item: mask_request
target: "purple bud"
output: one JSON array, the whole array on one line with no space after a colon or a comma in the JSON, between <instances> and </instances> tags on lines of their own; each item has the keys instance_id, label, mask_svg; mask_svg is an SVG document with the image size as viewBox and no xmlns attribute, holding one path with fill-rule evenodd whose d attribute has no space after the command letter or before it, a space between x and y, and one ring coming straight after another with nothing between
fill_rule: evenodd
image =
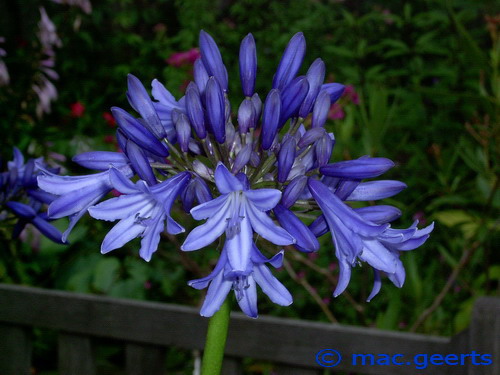
<instances>
[{"instance_id":1,"label":"purple bud","mask_svg":"<svg viewBox=\"0 0 500 375\"><path fill-rule=\"evenodd\" d=\"M216 78L210 77L208 81L205 94L206 96L206 111L209 123L210 126L217 142L221 144L225 142L225 101L223 92Z\"/></svg>"},{"instance_id":2,"label":"purple bud","mask_svg":"<svg viewBox=\"0 0 500 375\"><path fill-rule=\"evenodd\" d=\"M397 194L408 186L402 182L394 180L378 180L376 181L370 181L361 183L358 185L356 187L346 199L350 201L368 201L384 199L393 196Z\"/></svg>"},{"instance_id":3,"label":"purple bud","mask_svg":"<svg viewBox=\"0 0 500 375\"><path fill-rule=\"evenodd\" d=\"M256 92L252 97L251 99L253 104L255 108L255 116L257 122L260 117L262 109L262 102L258 94Z\"/></svg>"},{"instance_id":4,"label":"purple bud","mask_svg":"<svg viewBox=\"0 0 500 375\"><path fill-rule=\"evenodd\" d=\"M132 140L140 146L152 153L159 156L165 157L169 155L167 148L152 134L136 119L122 109L117 107L113 107L110 109L120 128L128 138Z\"/></svg>"},{"instance_id":5,"label":"purple bud","mask_svg":"<svg viewBox=\"0 0 500 375\"><path fill-rule=\"evenodd\" d=\"M356 213L357 213L364 219L372 222L376 224L384 224L392 221L400 217L402 213L398 208L392 206L386 205L379 205L377 206L369 206L355 209Z\"/></svg>"},{"instance_id":6,"label":"purple bud","mask_svg":"<svg viewBox=\"0 0 500 375\"><path fill-rule=\"evenodd\" d=\"M312 121L312 127L323 127L327 119L331 104L330 95L326 90L321 90L316 99L313 110Z\"/></svg>"},{"instance_id":7,"label":"purple bud","mask_svg":"<svg viewBox=\"0 0 500 375\"><path fill-rule=\"evenodd\" d=\"M126 145L128 141L127 137L126 136L122 130L118 129L117 130L116 135L116 139L119 147L122 151L126 150Z\"/></svg>"},{"instance_id":8,"label":"purple bud","mask_svg":"<svg viewBox=\"0 0 500 375\"><path fill-rule=\"evenodd\" d=\"M242 147L240 151L234 160L233 166L231 169L231 173L235 174L239 172L245 165L247 165L250 160L250 157L252 153L252 145L250 144L246 144L246 145Z\"/></svg>"},{"instance_id":9,"label":"purple bud","mask_svg":"<svg viewBox=\"0 0 500 375\"><path fill-rule=\"evenodd\" d=\"M305 118L311 111L323 83L325 76L325 65L323 61L318 57L311 65L306 75L307 79L309 83L309 90L306 97L303 102L299 110L299 117Z\"/></svg>"},{"instance_id":10,"label":"purple bud","mask_svg":"<svg viewBox=\"0 0 500 375\"><path fill-rule=\"evenodd\" d=\"M201 155L202 151L199 144L192 138L191 138L189 142L189 151L197 155Z\"/></svg>"},{"instance_id":11,"label":"purple bud","mask_svg":"<svg viewBox=\"0 0 500 375\"><path fill-rule=\"evenodd\" d=\"M195 190L195 195L198 202L200 204L207 202L213 199L211 192L209 187L204 180L198 177L197 176L194 180L196 181Z\"/></svg>"},{"instance_id":12,"label":"purple bud","mask_svg":"<svg viewBox=\"0 0 500 375\"><path fill-rule=\"evenodd\" d=\"M164 127L163 127L149 95L139 79L131 74L128 74L128 88L127 97L131 106L138 112L145 121L146 127L158 138L162 138L166 136Z\"/></svg>"},{"instance_id":13,"label":"purple bud","mask_svg":"<svg viewBox=\"0 0 500 375\"><path fill-rule=\"evenodd\" d=\"M216 43L212 37L207 33L201 29L199 37L199 41L201 56L204 65L209 76L213 76L217 78L221 87L224 91L228 91L228 76L226 68L223 63L221 55L218 47Z\"/></svg>"},{"instance_id":14,"label":"purple bud","mask_svg":"<svg viewBox=\"0 0 500 375\"><path fill-rule=\"evenodd\" d=\"M251 99L244 99L240 106L238 110L238 118L239 132L242 134L247 133L250 128L254 128L256 124L256 111Z\"/></svg>"},{"instance_id":15,"label":"purple bud","mask_svg":"<svg viewBox=\"0 0 500 375\"><path fill-rule=\"evenodd\" d=\"M206 131L204 117L204 112L200 96L199 91L196 85L191 82L188 86L186 92L186 111L190 121L197 136L201 139L205 139L207 134Z\"/></svg>"},{"instance_id":16,"label":"purple bud","mask_svg":"<svg viewBox=\"0 0 500 375\"><path fill-rule=\"evenodd\" d=\"M327 133L325 131L323 128L313 128L308 130L304 133L304 134L300 139L298 143L298 147L301 148L305 147L313 143Z\"/></svg>"},{"instance_id":17,"label":"purple bud","mask_svg":"<svg viewBox=\"0 0 500 375\"><path fill-rule=\"evenodd\" d=\"M213 180L213 176L214 174L213 170L210 169L204 164L200 161L196 159L193 162L193 170L201 177L208 180Z\"/></svg>"},{"instance_id":18,"label":"purple bud","mask_svg":"<svg viewBox=\"0 0 500 375\"><path fill-rule=\"evenodd\" d=\"M82 153L73 157L72 160L82 166L89 169L104 170L108 170L112 165L118 168L126 165L129 161L125 154L117 152L99 151L91 151Z\"/></svg>"},{"instance_id":19,"label":"purple bud","mask_svg":"<svg viewBox=\"0 0 500 375\"><path fill-rule=\"evenodd\" d=\"M224 119L225 123L228 123L230 121L231 115L231 104L227 96L228 95L224 95Z\"/></svg>"},{"instance_id":20,"label":"purple bud","mask_svg":"<svg viewBox=\"0 0 500 375\"><path fill-rule=\"evenodd\" d=\"M147 157L142 149L137 145L133 142L128 142L126 148L126 153L131 163L134 170L141 179L145 181L151 186L157 184L156 178L148 161Z\"/></svg>"},{"instance_id":21,"label":"purple bud","mask_svg":"<svg viewBox=\"0 0 500 375\"><path fill-rule=\"evenodd\" d=\"M209 76L207 71L201 59L201 58L195 61L193 70L194 80L199 90L200 94L202 94L205 92L207 81L208 83Z\"/></svg>"},{"instance_id":22,"label":"purple bud","mask_svg":"<svg viewBox=\"0 0 500 375\"><path fill-rule=\"evenodd\" d=\"M176 130L178 142L180 146L182 152L188 152L189 148L189 144L191 136L191 127L187 116L183 113L176 109L172 110L172 117L175 118L174 122ZM173 113L177 113L176 117Z\"/></svg>"},{"instance_id":23,"label":"purple bud","mask_svg":"<svg viewBox=\"0 0 500 375\"><path fill-rule=\"evenodd\" d=\"M299 32L294 35L290 40L283 54L276 72L273 78L272 89L282 89L288 85L295 77L302 63L305 54L306 44L303 33Z\"/></svg>"},{"instance_id":24,"label":"purple bud","mask_svg":"<svg viewBox=\"0 0 500 375\"><path fill-rule=\"evenodd\" d=\"M35 188L37 187L36 178L33 177L33 173L35 165L35 160L33 159L29 159L25 165L24 168L24 172L22 184L26 187L30 187L31 181L34 180L34 186L31 186Z\"/></svg>"},{"instance_id":25,"label":"purple bud","mask_svg":"<svg viewBox=\"0 0 500 375\"><path fill-rule=\"evenodd\" d=\"M358 159L338 162L320 167L320 173L329 176L346 178L351 179L358 179L373 178L379 176L384 173L395 165L392 161L386 158L374 157L362 157Z\"/></svg>"},{"instance_id":26,"label":"purple bud","mask_svg":"<svg viewBox=\"0 0 500 375\"><path fill-rule=\"evenodd\" d=\"M256 76L257 70L257 59L255 41L252 34L248 34L243 40L240 47L239 60L240 76L242 87L243 92L246 97L250 97L254 94Z\"/></svg>"},{"instance_id":27,"label":"purple bud","mask_svg":"<svg viewBox=\"0 0 500 375\"><path fill-rule=\"evenodd\" d=\"M275 136L277 135L280 115L281 111L281 104L280 91L277 89L272 89L269 93L266 99L263 112L262 127L262 149L267 150L272 146Z\"/></svg>"},{"instance_id":28,"label":"purple bud","mask_svg":"<svg viewBox=\"0 0 500 375\"><path fill-rule=\"evenodd\" d=\"M254 151L252 151L250 159L250 165L255 168L256 168L259 166L260 162L260 157L258 153Z\"/></svg>"},{"instance_id":29,"label":"purple bud","mask_svg":"<svg viewBox=\"0 0 500 375\"><path fill-rule=\"evenodd\" d=\"M317 239L307 226L298 218L295 215L292 211L280 204L277 204L273 210L279 223L283 228L293 235L297 242L295 243L299 250L306 252L313 252L319 250L320 245Z\"/></svg>"},{"instance_id":30,"label":"purple bud","mask_svg":"<svg viewBox=\"0 0 500 375\"><path fill-rule=\"evenodd\" d=\"M327 233L329 230L327 223L325 219L324 215L320 215L318 218L313 221L314 222L309 225L309 228L313 234L317 237L319 237Z\"/></svg>"},{"instance_id":31,"label":"purple bud","mask_svg":"<svg viewBox=\"0 0 500 375\"><path fill-rule=\"evenodd\" d=\"M189 212L194 205L195 195L194 191L195 189L195 180L191 179L186 188L182 191L180 196L183 208L185 212Z\"/></svg>"},{"instance_id":32,"label":"purple bud","mask_svg":"<svg viewBox=\"0 0 500 375\"><path fill-rule=\"evenodd\" d=\"M303 192L307 185L307 176L301 175L294 178L286 187L283 193L281 201L282 205L288 208L292 206Z\"/></svg>"},{"instance_id":33,"label":"purple bud","mask_svg":"<svg viewBox=\"0 0 500 375\"><path fill-rule=\"evenodd\" d=\"M298 111L306 96L308 92L309 88L309 82L305 76L299 76L292 81L283 91L281 97L282 101L280 121L280 127L282 127L290 117L295 117L298 115Z\"/></svg>"},{"instance_id":34,"label":"purple bud","mask_svg":"<svg viewBox=\"0 0 500 375\"><path fill-rule=\"evenodd\" d=\"M34 209L32 207L25 204L13 201L10 201L5 204L16 214L16 215L23 219L28 220L32 220L35 216L36 218L36 213Z\"/></svg>"},{"instance_id":35,"label":"purple bud","mask_svg":"<svg viewBox=\"0 0 500 375\"><path fill-rule=\"evenodd\" d=\"M325 165L329 162L333 149L335 142L333 138L332 140L329 134L325 133L316 143L315 147L315 151L317 162L320 167ZM324 129L322 128L312 128L315 129Z\"/></svg>"},{"instance_id":36,"label":"purple bud","mask_svg":"<svg viewBox=\"0 0 500 375\"><path fill-rule=\"evenodd\" d=\"M328 92L330 96L331 104L335 103L342 95L345 89L345 86L341 84L337 83L326 83L328 84L324 84L321 86L321 90L324 90Z\"/></svg>"},{"instance_id":37,"label":"purple bud","mask_svg":"<svg viewBox=\"0 0 500 375\"><path fill-rule=\"evenodd\" d=\"M280 183L284 183L286 181L295 160L296 152L296 146L297 146L295 138L292 136L286 136L281 146L278 156L278 173L277 178Z\"/></svg>"}]
</instances>

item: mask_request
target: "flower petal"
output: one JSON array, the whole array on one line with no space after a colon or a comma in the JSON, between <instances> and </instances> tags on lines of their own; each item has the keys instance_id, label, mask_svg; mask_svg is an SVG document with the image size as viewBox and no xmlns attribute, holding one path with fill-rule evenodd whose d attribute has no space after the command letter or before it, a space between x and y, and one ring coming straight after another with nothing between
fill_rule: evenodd
<instances>
[{"instance_id":1,"label":"flower petal","mask_svg":"<svg viewBox=\"0 0 500 375\"><path fill-rule=\"evenodd\" d=\"M282 306L289 306L294 301L291 295L284 285L276 278L272 274L270 270L263 264L259 264L254 266L253 276L255 280L259 285L265 294L270 298L272 302Z\"/></svg>"},{"instance_id":2,"label":"flower petal","mask_svg":"<svg viewBox=\"0 0 500 375\"><path fill-rule=\"evenodd\" d=\"M239 291L234 290L237 297L237 301L242 311L248 316L252 318L257 318L258 314L257 305L257 296L256 285L255 281L253 277L250 276L246 278L247 285L246 283L243 290Z\"/></svg>"},{"instance_id":3,"label":"flower petal","mask_svg":"<svg viewBox=\"0 0 500 375\"><path fill-rule=\"evenodd\" d=\"M287 245L295 243L295 239L284 229L276 225L271 219L268 215L256 209L252 204L246 203L246 212L247 214L253 229L256 232L264 238L273 243L277 245Z\"/></svg>"},{"instance_id":4,"label":"flower petal","mask_svg":"<svg viewBox=\"0 0 500 375\"><path fill-rule=\"evenodd\" d=\"M105 254L115 249L119 248L123 246L128 242L142 234L146 228L145 226L136 222L135 216L129 216L116 224L108 233L105 237L101 246L101 253Z\"/></svg>"},{"instance_id":5,"label":"flower petal","mask_svg":"<svg viewBox=\"0 0 500 375\"><path fill-rule=\"evenodd\" d=\"M236 191L243 190L243 186L241 182L233 175L229 171L225 165L219 162L215 171L214 175L216 184L218 189L221 194L227 194L231 192Z\"/></svg>"},{"instance_id":6,"label":"flower petal","mask_svg":"<svg viewBox=\"0 0 500 375\"><path fill-rule=\"evenodd\" d=\"M248 190L244 192L245 197L260 211L268 211L274 208L278 203L281 198L281 192L276 189L256 189L254 190Z\"/></svg>"},{"instance_id":7,"label":"flower petal","mask_svg":"<svg viewBox=\"0 0 500 375\"><path fill-rule=\"evenodd\" d=\"M181 247L182 250L187 251L197 250L210 244L223 234L227 226L227 218L230 218L229 211L230 206L227 202L222 208L205 223L197 227L190 232Z\"/></svg>"},{"instance_id":8,"label":"flower petal","mask_svg":"<svg viewBox=\"0 0 500 375\"><path fill-rule=\"evenodd\" d=\"M225 280L222 272L218 273L210 284L209 288L200 312L200 315L206 317L210 317L219 310L227 295L231 289L233 283L229 280Z\"/></svg>"},{"instance_id":9,"label":"flower petal","mask_svg":"<svg viewBox=\"0 0 500 375\"><path fill-rule=\"evenodd\" d=\"M354 190L346 199L348 201L366 201L384 199L393 196L397 194L408 186L402 182L394 180L379 180L377 181L372 181L360 183Z\"/></svg>"}]
</instances>

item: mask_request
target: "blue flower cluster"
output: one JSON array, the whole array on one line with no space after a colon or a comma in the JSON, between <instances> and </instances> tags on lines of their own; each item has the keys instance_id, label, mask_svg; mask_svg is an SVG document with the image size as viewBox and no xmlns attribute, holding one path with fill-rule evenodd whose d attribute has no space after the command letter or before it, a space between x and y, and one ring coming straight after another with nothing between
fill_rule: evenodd
<instances>
[{"instance_id":1,"label":"blue flower cluster","mask_svg":"<svg viewBox=\"0 0 500 375\"><path fill-rule=\"evenodd\" d=\"M239 56L240 78L244 98L238 108L234 124L228 95L228 74L217 45L210 35L201 30L200 37L201 58L194 63L194 81L188 85L184 96L178 100L157 80L152 81L152 98L138 79L129 74L127 99L139 118L120 108L111 108L118 125L117 141L124 153L88 152L77 156L72 160L85 167L102 172L85 176L65 177L47 172L38 178L39 187L59 197L48 207L51 218L69 216L70 225L63 239L85 212L98 219L118 222L105 237L101 247L102 254L118 248L134 238L141 237L140 256L148 262L157 249L163 230L175 235L185 231L171 216L171 209L177 199L195 220L207 220L188 234L181 248L185 251L194 251L214 244L218 239L222 245L220 258L213 272L208 277L188 282L193 288L209 288L201 312L202 316L212 316L219 308L232 289L240 307L250 317L257 317L257 283L273 302L285 306L292 303L292 296L272 274L267 265L280 268L283 260L283 249L269 260L257 249L266 241L279 247L290 245L304 252L319 251L318 237L329 231L341 269L334 296L341 294L348 285L352 268L360 262L367 262L374 270L375 280L370 299L379 292L382 272L399 288L404 284L405 272L400 257L401 252L414 249L425 242L433 228L417 229L417 223L406 229L392 229L389 223L402 215L397 208L385 204L352 209L345 201L372 201L393 196L406 187L402 182L390 180L371 180L395 166L389 159L365 156L355 160L329 163L336 138L324 128L329 108L343 94L344 86L337 83L324 83L326 65L318 57L303 75L298 75L305 54L306 44L302 33L295 34L286 47L273 79L272 85L263 102L255 91L257 61L255 41L251 33L242 40ZM99 203L114 188L122 195ZM316 218L309 226L304 223L303 218ZM130 179L136 175L135 184Z\"/></svg>"},{"instance_id":2,"label":"blue flower cluster","mask_svg":"<svg viewBox=\"0 0 500 375\"><path fill-rule=\"evenodd\" d=\"M58 170L52 169L45 165L42 158L34 159L30 159L25 163L24 157L18 148L14 148L13 157L12 161L7 162L7 170L0 173L0 221L8 222L12 222L14 225L12 233L12 238L17 238L21 233L27 224L31 224L37 228L43 235L55 242L63 244L61 232L49 223L48 215L42 211L45 204L50 204L57 197L38 188L37 183L37 177L42 173L42 169L46 170L50 169L54 174Z\"/></svg>"}]
</instances>

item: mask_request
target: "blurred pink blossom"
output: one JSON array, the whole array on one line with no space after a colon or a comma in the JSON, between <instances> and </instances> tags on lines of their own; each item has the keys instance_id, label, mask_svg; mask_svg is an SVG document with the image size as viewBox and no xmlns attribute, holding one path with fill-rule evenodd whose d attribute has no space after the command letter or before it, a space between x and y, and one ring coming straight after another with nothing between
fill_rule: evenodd
<instances>
[{"instance_id":1,"label":"blurred pink blossom","mask_svg":"<svg viewBox=\"0 0 500 375\"><path fill-rule=\"evenodd\" d=\"M83 117L86 108L85 107L81 102L77 101L77 102L70 104L71 113L71 117L78 118Z\"/></svg>"},{"instance_id":2,"label":"blurred pink blossom","mask_svg":"<svg viewBox=\"0 0 500 375\"><path fill-rule=\"evenodd\" d=\"M345 117L345 113L340 104L336 103L334 103L330 108L329 112L328 113L328 118L332 120L334 120L341 119Z\"/></svg>"},{"instance_id":3,"label":"blurred pink blossom","mask_svg":"<svg viewBox=\"0 0 500 375\"><path fill-rule=\"evenodd\" d=\"M187 51L175 52L165 61L170 65L178 67L185 65L192 65L200 57L200 53L198 48L193 48Z\"/></svg>"}]
</instances>

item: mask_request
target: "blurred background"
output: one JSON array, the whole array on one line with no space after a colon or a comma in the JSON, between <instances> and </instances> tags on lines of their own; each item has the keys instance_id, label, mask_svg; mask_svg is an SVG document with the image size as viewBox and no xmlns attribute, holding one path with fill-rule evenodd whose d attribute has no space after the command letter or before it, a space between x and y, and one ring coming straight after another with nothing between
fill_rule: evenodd
<instances>
[{"instance_id":1,"label":"blurred background","mask_svg":"<svg viewBox=\"0 0 500 375\"><path fill-rule=\"evenodd\" d=\"M394 226L406 227L417 218L423 224L436 221L435 231L424 246L402 256L408 276L402 290L385 281L381 292L370 304L365 302L372 286L372 273L365 267L356 267L348 291L334 300L331 296L339 275L329 235L321 238L321 252L307 256L289 250L287 266L277 271L277 276L292 292L295 304L285 309L259 297L260 314L450 336L467 327L475 298L484 295L498 295L500 277L498 223L498 210L500 203L498 168L500 77L499 5L494 0L426 0L405 3L398 0L304 0L282 1L256 0L99 0L17 0L0 2L0 118L2 170L12 157L12 146L16 146L28 157L44 156L49 164L62 167L64 173L78 174L89 173L70 161L73 155L90 150L116 150L115 122L109 110L112 105L130 109L125 96L127 73L135 74L146 86L156 77L179 99L192 77L193 62L200 56L197 47L199 29L208 31L218 43L230 76L230 98L235 109L242 98L237 62L240 40L251 31L257 43L258 63L257 92L265 98L284 47L295 32L303 31L307 41L307 52L302 71L319 56L327 63L327 81L347 84L345 95L330 110L327 128L336 135L335 161L367 155L389 157L398 164L386 177L404 181L410 188L383 203L399 207L405 214ZM54 244L28 228L17 241L11 240L10 226L0 226L0 282L198 306L203 298L200 292L187 287L186 281L209 273L216 255L209 252L182 254L177 250L184 237L165 236L151 263L139 259L137 241L102 257L99 245L112 224L86 218L77 225L67 246ZM55 353L50 332L36 331L40 338L35 348L36 374L51 374ZM190 354L172 351L169 365L174 373L189 373ZM121 355L116 347L108 344L99 355L101 366L112 372L114 358ZM270 373L265 364L249 361L248 374ZM54 224L62 229L68 224L62 219Z\"/></svg>"}]
</instances>

